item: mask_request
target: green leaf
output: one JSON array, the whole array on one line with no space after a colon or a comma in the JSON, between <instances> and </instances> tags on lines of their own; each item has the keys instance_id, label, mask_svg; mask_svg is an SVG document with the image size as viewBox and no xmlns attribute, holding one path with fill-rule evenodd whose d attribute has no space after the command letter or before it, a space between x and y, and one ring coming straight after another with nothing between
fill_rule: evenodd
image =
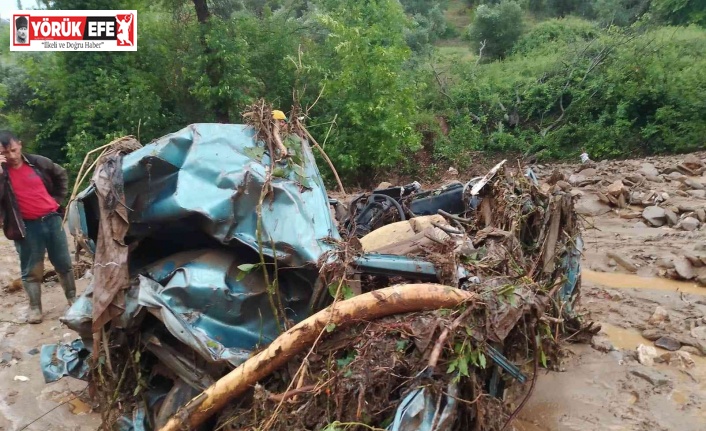
<instances>
[{"instance_id":1,"label":"green leaf","mask_svg":"<svg viewBox=\"0 0 706 431\"><path fill-rule=\"evenodd\" d=\"M334 323L330 323L326 325L325 330L329 333L333 332L335 330L336 326Z\"/></svg>"},{"instance_id":2,"label":"green leaf","mask_svg":"<svg viewBox=\"0 0 706 431\"><path fill-rule=\"evenodd\" d=\"M468 359L464 357L460 357L462 358L459 358L459 363L458 365L459 373L463 376L469 377Z\"/></svg>"},{"instance_id":3,"label":"green leaf","mask_svg":"<svg viewBox=\"0 0 706 431\"><path fill-rule=\"evenodd\" d=\"M543 367L546 368L547 368L547 358L545 354L542 349L542 351L540 351L540 359Z\"/></svg>"},{"instance_id":4,"label":"green leaf","mask_svg":"<svg viewBox=\"0 0 706 431\"><path fill-rule=\"evenodd\" d=\"M459 360L458 358L452 361L451 361L448 369L447 372L449 374L453 372L457 369Z\"/></svg>"},{"instance_id":5,"label":"green leaf","mask_svg":"<svg viewBox=\"0 0 706 431\"><path fill-rule=\"evenodd\" d=\"M404 351L407 347L409 343L409 341L407 340L398 340L396 343L396 350L400 352Z\"/></svg>"},{"instance_id":6,"label":"green leaf","mask_svg":"<svg viewBox=\"0 0 706 431\"><path fill-rule=\"evenodd\" d=\"M479 352L479 364L481 368L485 369L486 367L486 357L483 352Z\"/></svg>"},{"instance_id":7,"label":"green leaf","mask_svg":"<svg viewBox=\"0 0 706 431\"><path fill-rule=\"evenodd\" d=\"M250 273L256 269L261 265L259 264L242 264L237 267L240 271L236 276L236 281L241 281Z\"/></svg>"},{"instance_id":8,"label":"green leaf","mask_svg":"<svg viewBox=\"0 0 706 431\"><path fill-rule=\"evenodd\" d=\"M240 271L247 273L248 273L254 270L261 265L259 264L242 264L237 267Z\"/></svg>"}]
</instances>

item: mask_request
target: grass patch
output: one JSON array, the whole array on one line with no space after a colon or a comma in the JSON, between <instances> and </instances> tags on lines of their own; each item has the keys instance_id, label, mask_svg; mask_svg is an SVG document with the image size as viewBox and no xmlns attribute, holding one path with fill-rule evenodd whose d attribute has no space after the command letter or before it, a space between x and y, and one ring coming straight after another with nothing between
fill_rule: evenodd
<instances>
[{"instance_id":1,"label":"grass patch","mask_svg":"<svg viewBox=\"0 0 706 431\"><path fill-rule=\"evenodd\" d=\"M464 33L467 27L471 23L472 17L471 10L463 0L449 0L448 6L445 12L445 16L447 23L456 29L460 33Z\"/></svg>"}]
</instances>

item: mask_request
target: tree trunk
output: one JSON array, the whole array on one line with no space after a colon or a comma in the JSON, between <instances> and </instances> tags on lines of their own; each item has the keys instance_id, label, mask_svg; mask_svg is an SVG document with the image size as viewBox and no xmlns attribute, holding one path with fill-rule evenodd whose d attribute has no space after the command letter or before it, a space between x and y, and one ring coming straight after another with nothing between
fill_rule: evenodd
<instances>
[{"instance_id":1,"label":"tree trunk","mask_svg":"<svg viewBox=\"0 0 706 431\"><path fill-rule=\"evenodd\" d=\"M436 284L408 284L394 286L366 293L335 304L309 317L279 336L264 350L252 357L223 377L180 409L160 431L178 431L184 429L195 429L211 416L219 412L231 400L241 395L253 385L284 365L296 355L316 342L320 334L326 328L337 329L344 325L401 313L455 307L465 302L472 302L478 297L473 293L450 287Z\"/></svg>"}]
</instances>

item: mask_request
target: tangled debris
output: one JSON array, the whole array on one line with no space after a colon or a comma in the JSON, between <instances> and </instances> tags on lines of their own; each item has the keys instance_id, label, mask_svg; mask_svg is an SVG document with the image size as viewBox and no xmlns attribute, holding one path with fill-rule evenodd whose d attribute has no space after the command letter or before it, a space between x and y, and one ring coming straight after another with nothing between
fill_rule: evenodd
<instances>
[{"instance_id":1,"label":"tangled debris","mask_svg":"<svg viewBox=\"0 0 706 431\"><path fill-rule=\"evenodd\" d=\"M596 329L582 324L573 310L580 291L581 236L570 193L540 191L532 174L500 163L485 176L425 192L418 183L370 192L346 201L329 199L308 143L310 136L294 108L289 125L281 131L267 104L259 101L244 114L249 125L194 125L126 155L119 152L112 165L99 162L92 186L77 196L71 207L72 233L95 254L94 274L112 252L125 257L127 274L110 278L110 288L94 282L63 319L83 340L73 344L76 359L47 380L75 374L82 359L90 360L93 393L99 401L105 426L139 430L216 429L388 429L393 431L459 429L500 430L510 421L512 413L503 402L505 390L515 384L529 384L539 367L557 365L561 339L579 340ZM58 349L47 349L46 369L56 365ZM100 190L117 190L108 206ZM110 166L119 168L121 175L101 175ZM106 312L96 313L97 297Z\"/></svg>"}]
</instances>

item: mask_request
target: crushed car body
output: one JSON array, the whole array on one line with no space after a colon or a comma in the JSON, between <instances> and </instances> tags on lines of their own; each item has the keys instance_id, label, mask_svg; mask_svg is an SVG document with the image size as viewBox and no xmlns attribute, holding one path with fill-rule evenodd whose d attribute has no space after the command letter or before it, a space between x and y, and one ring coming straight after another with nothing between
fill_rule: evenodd
<instances>
[{"instance_id":1,"label":"crushed car body","mask_svg":"<svg viewBox=\"0 0 706 431\"><path fill-rule=\"evenodd\" d=\"M127 393L134 393L113 421L118 429L159 430L190 400L282 335L287 329L337 302L396 283L425 282L441 283L484 297L482 327L466 331L495 372L482 374L485 390L500 398L506 377L524 384L528 377L513 362L515 350L504 348L505 340L513 339L524 316L536 313L568 317L580 288L581 238L576 225L571 196L547 196L540 193L531 175L508 175L501 162L484 176L453 183L436 190L425 190L417 183L365 193L345 201L329 198L309 143L299 135L287 142L288 157L273 157L273 147L254 125L194 124L142 147L132 143L101 155L90 185L71 202L68 212L69 228L77 243L93 257L92 282L61 320L81 337L70 346L45 346L41 359L47 382L65 375L94 380L86 364L109 339L114 351L107 354L100 366L113 368L106 374L120 375L119 358L132 358L138 371ZM390 429L429 429L457 429L464 404L453 401L465 392L458 379L451 382L444 377L437 380L454 397L445 397L442 421L433 414L438 402L435 391L400 388L388 398L394 409L387 414ZM306 425L312 429L324 428L319 423ZM555 307L559 301L569 307Z\"/></svg>"}]
</instances>

